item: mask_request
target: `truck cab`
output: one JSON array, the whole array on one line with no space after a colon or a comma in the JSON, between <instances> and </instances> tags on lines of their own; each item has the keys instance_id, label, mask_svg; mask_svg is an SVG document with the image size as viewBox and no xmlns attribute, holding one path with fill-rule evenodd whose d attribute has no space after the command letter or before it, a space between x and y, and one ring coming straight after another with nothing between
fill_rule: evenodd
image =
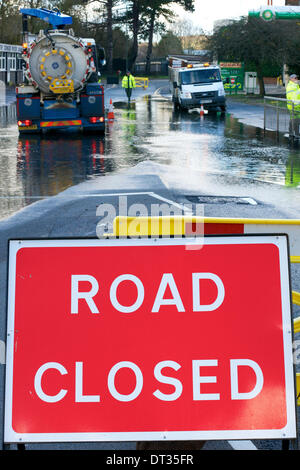
<instances>
[{"instance_id":1,"label":"truck cab","mask_svg":"<svg viewBox=\"0 0 300 470\"><path fill-rule=\"evenodd\" d=\"M222 112L226 112L226 101L225 92L221 75L220 67L216 65L204 64L187 64L185 67L179 67L169 66L169 76L170 90L172 94L172 100L177 108L185 109L198 108L202 106L209 110L216 110L219 108Z\"/></svg>"}]
</instances>

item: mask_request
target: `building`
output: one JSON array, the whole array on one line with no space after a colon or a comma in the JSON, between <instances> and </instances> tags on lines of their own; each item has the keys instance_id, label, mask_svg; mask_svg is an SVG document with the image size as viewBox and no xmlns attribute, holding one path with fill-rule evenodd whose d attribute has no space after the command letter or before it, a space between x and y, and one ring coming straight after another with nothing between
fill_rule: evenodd
<instances>
[{"instance_id":1,"label":"building","mask_svg":"<svg viewBox=\"0 0 300 470\"><path fill-rule=\"evenodd\" d=\"M17 45L1 44L0 42L0 81L6 85L9 85L13 86L23 81L23 74L21 52L22 54L22 47Z\"/></svg>"}]
</instances>

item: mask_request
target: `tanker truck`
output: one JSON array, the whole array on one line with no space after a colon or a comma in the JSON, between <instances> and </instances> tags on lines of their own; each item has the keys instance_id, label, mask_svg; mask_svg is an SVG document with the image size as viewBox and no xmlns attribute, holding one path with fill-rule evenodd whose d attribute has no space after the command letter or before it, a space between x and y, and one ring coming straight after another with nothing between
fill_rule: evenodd
<instances>
[{"instance_id":1,"label":"tanker truck","mask_svg":"<svg viewBox=\"0 0 300 470\"><path fill-rule=\"evenodd\" d=\"M104 89L99 80L99 60L102 64L106 63L103 55L98 61L96 45L94 39L84 39L76 37L72 29L64 29L72 23L72 18L59 12L40 8L21 8L23 28L23 51L22 55L24 71L24 83L16 87L17 111L18 126L20 134L31 133L40 133L48 131L61 129L65 131L70 129L88 131L104 132L105 126ZM33 16L50 23L52 29L41 30L30 42L28 30L28 16Z\"/></svg>"}]
</instances>

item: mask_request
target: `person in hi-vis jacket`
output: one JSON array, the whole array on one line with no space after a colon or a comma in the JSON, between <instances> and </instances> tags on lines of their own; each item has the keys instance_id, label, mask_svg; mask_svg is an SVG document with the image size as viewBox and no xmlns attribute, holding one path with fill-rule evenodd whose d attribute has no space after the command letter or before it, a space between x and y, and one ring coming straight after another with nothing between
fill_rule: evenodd
<instances>
[{"instance_id":1,"label":"person in hi-vis jacket","mask_svg":"<svg viewBox=\"0 0 300 470\"><path fill-rule=\"evenodd\" d=\"M299 136L300 132L300 87L298 81L298 76L295 74L290 74L289 81L286 87L286 91L287 107L289 109L290 115L289 133L291 137L295 135Z\"/></svg>"},{"instance_id":2,"label":"person in hi-vis jacket","mask_svg":"<svg viewBox=\"0 0 300 470\"><path fill-rule=\"evenodd\" d=\"M125 90L126 94L127 94L128 102L130 102L132 91L132 89L136 87L135 79L134 78L130 71L127 71L125 76L123 77L122 82L122 86Z\"/></svg>"}]
</instances>

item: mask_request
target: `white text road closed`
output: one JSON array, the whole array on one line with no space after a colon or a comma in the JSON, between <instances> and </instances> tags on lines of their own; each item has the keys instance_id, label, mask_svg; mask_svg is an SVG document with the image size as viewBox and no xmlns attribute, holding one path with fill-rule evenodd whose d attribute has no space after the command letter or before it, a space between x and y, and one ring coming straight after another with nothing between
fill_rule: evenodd
<instances>
[{"instance_id":1,"label":"white text road closed","mask_svg":"<svg viewBox=\"0 0 300 470\"><path fill-rule=\"evenodd\" d=\"M201 239L102 240L29 240L10 242L7 347L7 368L5 402L5 442L79 441L116 440L293 438L296 434L294 381L287 240L285 235L212 237Z\"/></svg>"},{"instance_id":2,"label":"white text road closed","mask_svg":"<svg viewBox=\"0 0 300 470\"><path fill-rule=\"evenodd\" d=\"M63 400L68 392L66 389L61 389L54 395L48 395L42 385L42 381L47 381L47 372L58 371L61 375L70 374L74 379L74 386L71 387L71 393L75 402L101 402L100 394L91 395L83 394L84 385L83 382L83 362L76 362L73 368L69 372L62 364L54 362L50 362L42 365L37 371L34 378L34 386L36 395L43 401L49 403L53 403ZM253 361L248 359L232 359L229 364L230 384L229 395L226 399L237 400L247 400L252 399L260 393L263 387L263 374L259 365ZM107 377L107 389L112 397L117 401L128 402L137 399L143 390L144 379L143 372L137 364L127 361L123 361L114 365L110 370ZM154 367L153 374L157 382L157 387L160 384L168 384L172 386L172 392L168 393L163 393L159 388L152 393L156 399L164 401L174 401L179 399L183 391L183 385L181 381L172 375L170 376L162 373L163 369L179 370L182 366L176 362L168 360L157 363ZM193 400L221 400L220 393L201 393L201 384L210 383L217 383L217 375L201 375L199 371L206 367L218 367L218 359L211 360L193 360L191 365L192 371ZM125 369L133 372L135 379L135 384L129 394L120 393L116 387L116 376L119 371ZM239 392L238 375L238 367L245 366L249 368L248 374L254 372L256 377L253 387L250 391L244 392ZM60 381L58 378L57 382L59 385Z\"/></svg>"}]
</instances>

